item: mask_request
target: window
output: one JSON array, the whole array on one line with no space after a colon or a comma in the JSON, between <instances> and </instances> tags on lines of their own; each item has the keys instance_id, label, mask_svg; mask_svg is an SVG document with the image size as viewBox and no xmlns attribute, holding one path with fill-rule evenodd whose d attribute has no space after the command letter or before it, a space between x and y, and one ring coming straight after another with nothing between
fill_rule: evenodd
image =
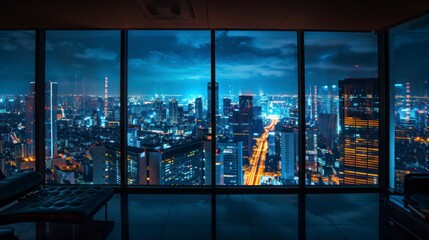
<instances>
[{"instance_id":1,"label":"window","mask_svg":"<svg viewBox=\"0 0 429 240\"><path fill-rule=\"evenodd\" d=\"M429 74L428 65L429 43L429 15L427 15L389 30L390 59L390 115L390 133L391 139L390 148L391 152L390 157L390 187L403 192L403 186L404 176L409 173L425 173L429 172L429 136L428 132L429 116L428 112L429 102Z\"/></svg>"},{"instance_id":2,"label":"window","mask_svg":"<svg viewBox=\"0 0 429 240\"><path fill-rule=\"evenodd\" d=\"M305 32L305 80L306 104L305 108L306 124L306 185L357 185L378 184L379 144L379 91L377 59L377 35L370 33Z\"/></svg>"},{"instance_id":3,"label":"window","mask_svg":"<svg viewBox=\"0 0 429 240\"><path fill-rule=\"evenodd\" d=\"M7 177L18 172L35 170L35 141L34 110L35 90L34 86L35 76L35 31L10 31L2 30L0 33L0 82L1 86L0 91L0 169Z\"/></svg>"},{"instance_id":4,"label":"window","mask_svg":"<svg viewBox=\"0 0 429 240\"><path fill-rule=\"evenodd\" d=\"M120 31L47 31L46 36L45 133L46 172L49 183L80 184L90 183L99 184L120 184L120 152L119 148L120 132L119 123L120 116L119 93L120 83Z\"/></svg>"},{"instance_id":5,"label":"window","mask_svg":"<svg viewBox=\"0 0 429 240\"><path fill-rule=\"evenodd\" d=\"M298 122L297 37L296 32L276 31L216 31L216 81L215 85L216 137L217 142L216 157L216 184L229 186L240 185L293 185L298 183ZM209 89L214 86L208 85Z\"/></svg>"},{"instance_id":6,"label":"window","mask_svg":"<svg viewBox=\"0 0 429 240\"><path fill-rule=\"evenodd\" d=\"M145 31L129 31L128 72L128 126L127 130L128 152L128 184L139 185L211 185L211 155L210 120L210 93L209 86L211 79L211 48L209 31L182 31L149 30Z\"/></svg>"}]
</instances>

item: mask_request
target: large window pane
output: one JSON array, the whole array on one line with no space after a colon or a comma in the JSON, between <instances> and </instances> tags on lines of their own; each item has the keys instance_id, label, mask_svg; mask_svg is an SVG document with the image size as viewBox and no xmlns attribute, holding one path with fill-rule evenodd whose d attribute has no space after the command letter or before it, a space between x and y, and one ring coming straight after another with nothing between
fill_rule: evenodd
<instances>
[{"instance_id":1,"label":"large window pane","mask_svg":"<svg viewBox=\"0 0 429 240\"><path fill-rule=\"evenodd\" d=\"M46 144L45 148L47 177L51 183L77 184L89 183L100 184L120 184L120 154L119 150L120 132L119 78L120 68L120 31L46 31L46 65L45 114Z\"/></svg>"},{"instance_id":2,"label":"large window pane","mask_svg":"<svg viewBox=\"0 0 429 240\"><path fill-rule=\"evenodd\" d=\"M35 31L0 31L0 132L0 170L7 176L23 171L34 171L35 167L34 116L34 109L35 93L34 82L35 76L34 72L35 56Z\"/></svg>"},{"instance_id":3,"label":"large window pane","mask_svg":"<svg viewBox=\"0 0 429 240\"><path fill-rule=\"evenodd\" d=\"M216 115L217 129L216 136L217 144L216 181L217 185L292 185L298 183L298 134L297 45L296 40L297 36L295 32L275 31L217 31L216 36Z\"/></svg>"},{"instance_id":4,"label":"large window pane","mask_svg":"<svg viewBox=\"0 0 429 240\"><path fill-rule=\"evenodd\" d=\"M378 184L379 142L379 86L377 74L377 35L370 33L347 33L305 32L305 51L306 133L306 185L349 185Z\"/></svg>"},{"instance_id":5,"label":"large window pane","mask_svg":"<svg viewBox=\"0 0 429 240\"><path fill-rule=\"evenodd\" d=\"M127 132L128 142L128 184L149 185L198 185L211 184L211 164L210 155L211 151L210 134L209 94L208 85L211 81L210 38L210 31L183 31L150 30L146 31L129 31L128 90L128 128Z\"/></svg>"},{"instance_id":6,"label":"large window pane","mask_svg":"<svg viewBox=\"0 0 429 240\"><path fill-rule=\"evenodd\" d=\"M420 18L391 29L390 34L390 86L391 97L390 102L391 106L390 127L391 132L390 177L390 186L396 190L402 191L404 176L409 173L429 173L429 136L428 132L429 118L429 71L428 67L429 45L429 14Z\"/></svg>"}]
</instances>

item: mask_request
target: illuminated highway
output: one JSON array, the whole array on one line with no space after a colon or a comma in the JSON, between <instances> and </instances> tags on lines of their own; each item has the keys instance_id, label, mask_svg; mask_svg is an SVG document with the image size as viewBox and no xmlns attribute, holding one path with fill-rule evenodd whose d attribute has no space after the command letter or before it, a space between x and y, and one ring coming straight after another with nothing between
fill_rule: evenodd
<instances>
[{"instance_id":1,"label":"illuminated highway","mask_svg":"<svg viewBox=\"0 0 429 240\"><path fill-rule=\"evenodd\" d=\"M265 162L268 149L268 143L267 139L270 131L274 130L275 126L278 122L278 119L271 119L270 124L264 127L264 130L260 138L257 139L256 145L253 149L252 155L250 159L250 170L245 172L245 185L260 185L260 180L263 174L265 167Z\"/></svg>"}]
</instances>

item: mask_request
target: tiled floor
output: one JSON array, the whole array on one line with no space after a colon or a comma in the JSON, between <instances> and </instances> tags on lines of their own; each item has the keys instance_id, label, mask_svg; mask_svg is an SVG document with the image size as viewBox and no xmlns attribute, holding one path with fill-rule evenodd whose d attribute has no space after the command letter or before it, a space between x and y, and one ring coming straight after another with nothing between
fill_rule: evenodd
<instances>
[{"instance_id":1,"label":"tiled floor","mask_svg":"<svg viewBox=\"0 0 429 240\"><path fill-rule=\"evenodd\" d=\"M281 195L265 194L254 195L248 194L220 195L216 196L216 224L212 227L212 210L211 195L172 195L164 194L160 195L134 194L122 195L116 194L108 204L108 220L114 222L114 227L107 239L212 239L212 231L216 231L216 239L298 239L303 236L307 239L362 239L366 240L379 239L380 235L379 221L385 222L384 217L380 213L383 195L378 194L315 194L303 196L305 202L299 203L299 197L295 194L285 194ZM35 224L31 223L8 225L0 228L13 227L16 235L20 239L35 239ZM388 225L386 236L395 236L395 239L409 239L408 235L403 232L396 233L396 228ZM104 208L94 216L96 220L104 220Z\"/></svg>"}]
</instances>

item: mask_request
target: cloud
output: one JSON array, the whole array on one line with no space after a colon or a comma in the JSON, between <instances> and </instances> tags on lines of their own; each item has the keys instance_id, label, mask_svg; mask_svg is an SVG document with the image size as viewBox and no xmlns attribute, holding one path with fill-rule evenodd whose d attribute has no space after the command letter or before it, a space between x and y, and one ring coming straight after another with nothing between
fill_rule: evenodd
<instances>
[{"instance_id":1,"label":"cloud","mask_svg":"<svg viewBox=\"0 0 429 240\"><path fill-rule=\"evenodd\" d=\"M19 48L18 47L18 46L9 42L6 40L4 40L0 39L1 50L2 49L4 51L13 51Z\"/></svg>"},{"instance_id":2,"label":"cloud","mask_svg":"<svg viewBox=\"0 0 429 240\"><path fill-rule=\"evenodd\" d=\"M211 40L209 31L178 31L176 35L177 44L191 46L195 48L201 48L205 46L210 45L210 40Z\"/></svg>"},{"instance_id":3,"label":"cloud","mask_svg":"<svg viewBox=\"0 0 429 240\"><path fill-rule=\"evenodd\" d=\"M0 49L4 51L11 51L30 50L34 50L35 48L35 35L34 31L2 31L0 35Z\"/></svg>"},{"instance_id":4,"label":"cloud","mask_svg":"<svg viewBox=\"0 0 429 240\"><path fill-rule=\"evenodd\" d=\"M297 37L296 32L280 31L226 31L226 36L230 38L245 38L249 39L249 43L246 45L261 49L281 49L286 47L289 45L297 46Z\"/></svg>"},{"instance_id":5,"label":"cloud","mask_svg":"<svg viewBox=\"0 0 429 240\"><path fill-rule=\"evenodd\" d=\"M117 55L115 52L103 49L104 48L85 48L83 53L79 53L75 54L76 57L85 59L102 60L115 60L117 56Z\"/></svg>"}]
</instances>

